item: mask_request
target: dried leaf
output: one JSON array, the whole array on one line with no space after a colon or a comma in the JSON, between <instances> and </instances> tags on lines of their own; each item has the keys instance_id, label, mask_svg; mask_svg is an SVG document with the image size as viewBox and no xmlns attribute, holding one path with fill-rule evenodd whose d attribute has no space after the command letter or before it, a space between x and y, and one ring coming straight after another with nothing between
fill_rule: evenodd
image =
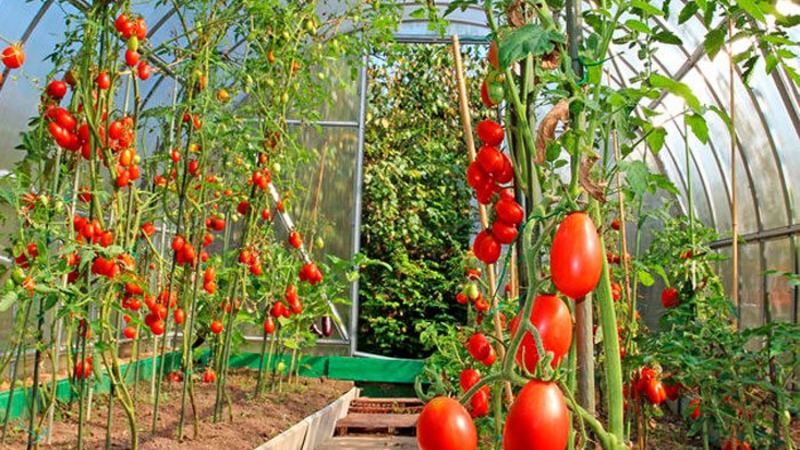
<instances>
[{"instance_id":1,"label":"dried leaf","mask_svg":"<svg viewBox=\"0 0 800 450\"><path fill-rule=\"evenodd\" d=\"M561 60L560 52L557 46L553 51L546 55L541 58L540 66L542 69L547 71L554 70L559 67Z\"/></svg>"},{"instance_id":2,"label":"dried leaf","mask_svg":"<svg viewBox=\"0 0 800 450\"><path fill-rule=\"evenodd\" d=\"M605 189L605 183L595 181L591 177L591 170L592 168L599 158L594 154L587 157L581 162L579 170L579 184L585 189L589 195L599 201L604 203L606 202Z\"/></svg>"},{"instance_id":3,"label":"dried leaf","mask_svg":"<svg viewBox=\"0 0 800 450\"><path fill-rule=\"evenodd\" d=\"M535 143L537 156L536 157L536 163L541 165L545 163L546 150L547 144L555 139L555 130L559 121L566 124L569 118L569 104L565 99L556 104L553 108L544 118L540 124Z\"/></svg>"},{"instance_id":4,"label":"dried leaf","mask_svg":"<svg viewBox=\"0 0 800 450\"><path fill-rule=\"evenodd\" d=\"M525 19L522 10L522 0L517 0L511 3L510 3L506 11L508 22L513 28L519 28L525 25Z\"/></svg>"}]
</instances>

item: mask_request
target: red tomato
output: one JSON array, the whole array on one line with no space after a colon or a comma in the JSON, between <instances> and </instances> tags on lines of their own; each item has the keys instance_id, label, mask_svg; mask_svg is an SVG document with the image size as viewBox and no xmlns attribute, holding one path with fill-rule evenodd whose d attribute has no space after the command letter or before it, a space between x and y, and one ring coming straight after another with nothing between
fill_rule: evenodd
<instances>
[{"instance_id":1,"label":"red tomato","mask_svg":"<svg viewBox=\"0 0 800 450\"><path fill-rule=\"evenodd\" d=\"M618 219L613 219L615 220L612 220L610 227L615 230L620 230L621 225L619 220Z\"/></svg>"},{"instance_id":2,"label":"red tomato","mask_svg":"<svg viewBox=\"0 0 800 450\"><path fill-rule=\"evenodd\" d=\"M173 311L173 317L177 325L178 324L182 324L185 322L185 318L186 316L184 310L178 308Z\"/></svg>"},{"instance_id":3,"label":"red tomato","mask_svg":"<svg viewBox=\"0 0 800 450\"><path fill-rule=\"evenodd\" d=\"M466 172L467 180L468 185L474 189L477 189L483 186L488 182L491 181L489 177L484 170L479 162L476 160L471 163L468 167Z\"/></svg>"},{"instance_id":4,"label":"red tomato","mask_svg":"<svg viewBox=\"0 0 800 450\"><path fill-rule=\"evenodd\" d=\"M481 100L487 108L492 108L496 105L492 100L489 94L487 79L483 79L481 86L480 91Z\"/></svg>"},{"instance_id":5,"label":"red tomato","mask_svg":"<svg viewBox=\"0 0 800 450\"><path fill-rule=\"evenodd\" d=\"M516 225L512 225L508 224L501 220L496 220L491 228L491 233L500 244L511 244L517 238L518 232Z\"/></svg>"},{"instance_id":6,"label":"red tomato","mask_svg":"<svg viewBox=\"0 0 800 450\"><path fill-rule=\"evenodd\" d=\"M466 295L465 295L461 292L460 292L456 294L456 302L462 305L466 305L469 301L469 300Z\"/></svg>"},{"instance_id":7,"label":"red tomato","mask_svg":"<svg viewBox=\"0 0 800 450\"><path fill-rule=\"evenodd\" d=\"M220 320L215 320L211 322L210 327L211 332L215 334L220 334L223 330L223 324Z\"/></svg>"},{"instance_id":8,"label":"red tomato","mask_svg":"<svg viewBox=\"0 0 800 450\"><path fill-rule=\"evenodd\" d=\"M570 430L569 414L563 394L555 383L534 380L527 383L520 392L507 415L503 435L503 450L562 450L566 448Z\"/></svg>"},{"instance_id":9,"label":"red tomato","mask_svg":"<svg viewBox=\"0 0 800 450\"><path fill-rule=\"evenodd\" d=\"M175 252L177 252L181 251L184 247L186 243L184 238L182 236L178 235L173 239L171 247Z\"/></svg>"},{"instance_id":10,"label":"red tomato","mask_svg":"<svg viewBox=\"0 0 800 450\"><path fill-rule=\"evenodd\" d=\"M465 392L472 388L476 384L480 381L481 377L479 372L473 369L470 368L462 370L459 379L461 389Z\"/></svg>"},{"instance_id":11,"label":"red tomato","mask_svg":"<svg viewBox=\"0 0 800 450\"><path fill-rule=\"evenodd\" d=\"M474 423L465 408L456 400L446 397L437 397L427 403L420 415L417 424L417 440L420 450L477 450L477 433Z\"/></svg>"},{"instance_id":12,"label":"red tomato","mask_svg":"<svg viewBox=\"0 0 800 450\"><path fill-rule=\"evenodd\" d=\"M496 41L492 40L490 44L489 50L487 58L490 64L495 70L499 69L499 50Z\"/></svg>"},{"instance_id":13,"label":"red tomato","mask_svg":"<svg viewBox=\"0 0 800 450\"><path fill-rule=\"evenodd\" d=\"M481 361L482 364L488 367L490 367L495 363L497 359L497 355L493 347L489 346L489 354L484 358Z\"/></svg>"},{"instance_id":14,"label":"red tomato","mask_svg":"<svg viewBox=\"0 0 800 450\"><path fill-rule=\"evenodd\" d=\"M97 76L96 81L97 85L101 90L105 90L111 87L111 78L107 72L102 72Z\"/></svg>"},{"instance_id":15,"label":"red tomato","mask_svg":"<svg viewBox=\"0 0 800 450\"><path fill-rule=\"evenodd\" d=\"M667 393L662 382L656 378L652 378L647 381L645 393L647 397L650 402L657 405L663 402L667 399Z\"/></svg>"},{"instance_id":16,"label":"red tomato","mask_svg":"<svg viewBox=\"0 0 800 450\"><path fill-rule=\"evenodd\" d=\"M581 299L594 290L600 279L603 266L603 256L599 238L596 228L591 219L584 212L576 212L567 216L559 226L552 243L550 256L552 280L557 289L572 299Z\"/></svg>"},{"instance_id":17,"label":"red tomato","mask_svg":"<svg viewBox=\"0 0 800 450\"><path fill-rule=\"evenodd\" d=\"M123 334L127 339L134 339L136 336L136 328L132 326L129 326L124 329Z\"/></svg>"},{"instance_id":18,"label":"red tomato","mask_svg":"<svg viewBox=\"0 0 800 450\"><path fill-rule=\"evenodd\" d=\"M10 69L15 69L20 67L24 64L25 58L25 54L21 47L16 45L12 45L4 49L1 56L3 64Z\"/></svg>"},{"instance_id":19,"label":"red tomato","mask_svg":"<svg viewBox=\"0 0 800 450\"><path fill-rule=\"evenodd\" d=\"M530 320L539 333L544 351L553 353L552 367L556 367L569 350L572 340L572 319L568 308L562 300L555 296L541 295L536 298L531 315ZM533 373L539 360L535 339L530 333L526 333L522 341L516 356L516 360L519 365L524 355L526 369ZM512 334L516 334L520 321L520 316L516 316L510 323Z\"/></svg>"},{"instance_id":20,"label":"red tomato","mask_svg":"<svg viewBox=\"0 0 800 450\"><path fill-rule=\"evenodd\" d=\"M302 239L300 233L296 231L292 231L289 236L288 241L291 246L297 249L298 249L303 246L302 245Z\"/></svg>"},{"instance_id":21,"label":"red tomato","mask_svg":"<svg viewBox=\"0 0 800 450\"><path fill-rule=\"evenodd\" d=\"M211 368L207 368L203 376L203 382L206 383L211 383L215 381L217 377L216 378L216 374Z\"/></svg>"},{"instance_id":22,"label":"red tomato","mask_svg":"<svg viewBox=\"0 0 800 450\"><path fill-rule=\"evenodd\" d=\"M140 58L140 54L138 52L128 49L125 52L125 61L127 66L131 67L136 66L139 62Z\"/></svg>"},{"instance_id":23,"label":"red tomato","mask_svg":"<svg viewBox=\"0 0 800 450\"><path fill-rule=\"evenodd\" d=\"M524 218L524 211L520 205L513 198L506 198L505 194L501 194L501 198L495 205L495 210L498 219L509 224L518 225Z\"/></svg>"},{"instance_id":24,"label":"red tomato","mask_svg":"<svg viewBox=\"0 0 800 450\"><path fill-rule=\"evenodd\" d=\"M664 308L669 308L676 307L680 304L678 290L672 287L668 287L670 288L665 288L662 292L661 298L662 304Z\"/></svg>"},{"instance_id":25,"label":"red tomato","mask_svg":"<svg viewBox=\"0 0 800 450\"><path fill-rule=\"evenodd\" d=\"M689 402L689 406L691 411L690 414L690 418L694 420L698 419L701 415L701 400L698 398L694 398Z\"/></svg>"},{"instance_id":26,"label":"red tomato","mask_svg":"<svg viewBox=\"0 0 800 450\"><path fill-rule=\"evenodd\" d=\"M266 334L272 334L275 330L276 326L273 317L269 316L265 319L263 326L264 330Z\"/></svg>"},{"instance_id":27,"label":"red tomato","mask_svg":"<svg viewBox=\"0 0 800 450\"><path fill-rule=\"evenodd\" d=\"M484 417L488 415L489 409L489 393L488 386L485 386L486 389L480 389L475 395L471 397L470 402L470 413L471 417L476 418Z\"/></svg>"},{"instance_id":28,"label":"red tomato","mask_svg":"<svg viewBox=\"0 0 800 450\"><path fill-rule=\"evenodd\" d=\"M477 154L476 159L486 173L495 178L503 169L504 165L503 155L497 148L489 146L482 146Z\"/></svg>"},{"instance_id":29,"label":"red tomato","mask_svg":"<svg viewBox=\"0 0 800 450\"><path fill-rule=\"evenodd\" d=\"M60 80L53 80L48 84L47 88L47 92L48 96L56 100L61 100L66 96L67 92L67 85L64 81Z\"/></svg>"},{"instance_id":30,"label":"red tomato","mask_svg":"<svg viewBox=\"0 0 800 450\"><path fill-rule=\"evenodd\" d=\"M489 119L486 119L478 123L476 129L479 139L486 145L494 147L499 147L502 143L504 139L504 131L501 125L493 120Z\"/></svg>"},{"instance_id":31,"label":"red tomato","mask_svg":"<svg viewBox=\"0 0 800 450\"><path fill-rule=\"evenodd\" d=\"M489 356L492 348L488 340L484 334L480 333L474 333L470 338L467 344L468 351L472 357L479 361L483 360Z\"/></svg>"},{"instance_id":32,"label":"red tomato","mask_svg":"<svg viewBox=\"0 0 800 450\"><path fill-rule=\"evenodd\" d=\"M145 61L140 61L137 67L137 70L140 80L146 80L150 77L151 73L151 69L149 64Z\"/></svg>"},{"instance_id":33,"label":"red tomato","mask_svg":"<svg viewBox=\"0 0 800 450\"><path fill-rule=\"evenodd\" d=\"M161 320L154 320L150 326L150 328L152 333L157 336L162 335L165 331L165 325L163 321Z\"/></svg>"},{"instance_id":34,"label":"red tomato","mask_svg":"<svg viewBox=\"0 0 800 450\"><path fill-rule=\"evenodd\" d=\"M487 264L494 264L499 259L501 251L501 244L487 231L483 229L476 237L473 243L473 252L477 259Z\"/></svg>"}]
</instances>

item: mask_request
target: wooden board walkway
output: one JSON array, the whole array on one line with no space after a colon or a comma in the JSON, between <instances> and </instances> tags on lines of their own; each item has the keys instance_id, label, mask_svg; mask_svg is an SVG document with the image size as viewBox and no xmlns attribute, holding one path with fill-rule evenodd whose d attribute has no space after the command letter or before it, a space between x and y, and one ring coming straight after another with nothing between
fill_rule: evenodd
<instances>
[{"instance_id":1,"label":"wooden board walkway","mask_svg":"<svg viewBox=\"0 0 800 450\"><path fill-rule=\"evenodd\" d=\"M335 437L328 440L315 450L419 450L416 442L416 438L411 437L393 436L362 436L358 437L349 436L345 437Z\"/></svg>"},{"instance_id":2,"label":"wooden board walkway","mask_svg":"<svg viewBox=\"0 0 800 450\"><path fill-rule=\"evenodd\" d=\"M336 427L336 436L345 436L355 434L370 434L415 436L416 424L423 405L420 400L409 398L356 398L351 402L347 416L338 421Z\"/></svg>"}]
</instances>

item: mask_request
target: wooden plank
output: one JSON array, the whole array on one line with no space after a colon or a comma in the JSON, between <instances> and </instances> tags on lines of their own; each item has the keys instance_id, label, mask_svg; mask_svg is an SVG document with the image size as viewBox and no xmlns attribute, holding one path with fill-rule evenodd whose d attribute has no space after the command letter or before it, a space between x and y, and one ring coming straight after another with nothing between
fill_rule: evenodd
<instances>
[{"instance_id":1,"label":"wooden plank","mask_svg":"<svg viewBox=\"0 0 800 450\"><path fill-rule=\"evenodd\" d=\"M361 428L365 429L384 428L415 428L419 414L368 414L354 413L348 415L337 423L337 427L342 428Z\"/></svg>"}]
</instances>

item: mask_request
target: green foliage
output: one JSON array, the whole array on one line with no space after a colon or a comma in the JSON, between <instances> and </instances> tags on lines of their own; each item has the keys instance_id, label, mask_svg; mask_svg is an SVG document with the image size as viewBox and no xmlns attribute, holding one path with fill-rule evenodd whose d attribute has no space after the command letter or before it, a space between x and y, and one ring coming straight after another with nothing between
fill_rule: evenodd
<instances>
[{"instance_id":1,"label":"green foliage","mask_svg":"<svg viewBox=\"0 0 800 450\"><path fill-rule=\"evenodd\" d=\"M455 81L452 77L452 57L447 47L394 45L375 55L370 71L371 82L365 154L363 205L362 251L371 258L383 261L392 267L372 266L363 271L361 285L359 345L361 350L401 357L423 357L427 352L420 344L416 325L424 320L450 323L464 320L464 309L453 300L464 274L463 254L467 249L473 218L470 206L471 193L464 178L468 158L462 134L456 99ZM471 76L475 74L477 48L466 47L465 63ZM474 95L472 105L479 105L477 75L469 91Z\"/></svg>"},{"instance_id":2,"label":"green foliage","mask_svg":"<svg viewBox=\"0 0 800 450\"><path fill-rule=\"evenodd\" d=\"M742 433L737 438L748 441L755 448L780 447L785 438L785 430L778 424L786 411L795 412L800 408L800 397L789 388L796 382L799 367L796 351L800 346L800 325L785 323L772 323L759 327L740 331L736 325L736 308L725 295L720 279L712 267L721 257L704 245L715 238L714 231L696 224L690 226L689 218L667 220L665 229L657 233L652 246L642 260L649 266L663 266L667 275L664 283L678 290L680 305L667 310L662 317L659 330L643 334L638 341L642 355L629 361L633 366L660 365L666 377L685 388L683 395L687 398L700 398L702 418L691 422L692 432L699 433L705 424L719 430L737 429Z\"/></svg>"}]
</instances>

